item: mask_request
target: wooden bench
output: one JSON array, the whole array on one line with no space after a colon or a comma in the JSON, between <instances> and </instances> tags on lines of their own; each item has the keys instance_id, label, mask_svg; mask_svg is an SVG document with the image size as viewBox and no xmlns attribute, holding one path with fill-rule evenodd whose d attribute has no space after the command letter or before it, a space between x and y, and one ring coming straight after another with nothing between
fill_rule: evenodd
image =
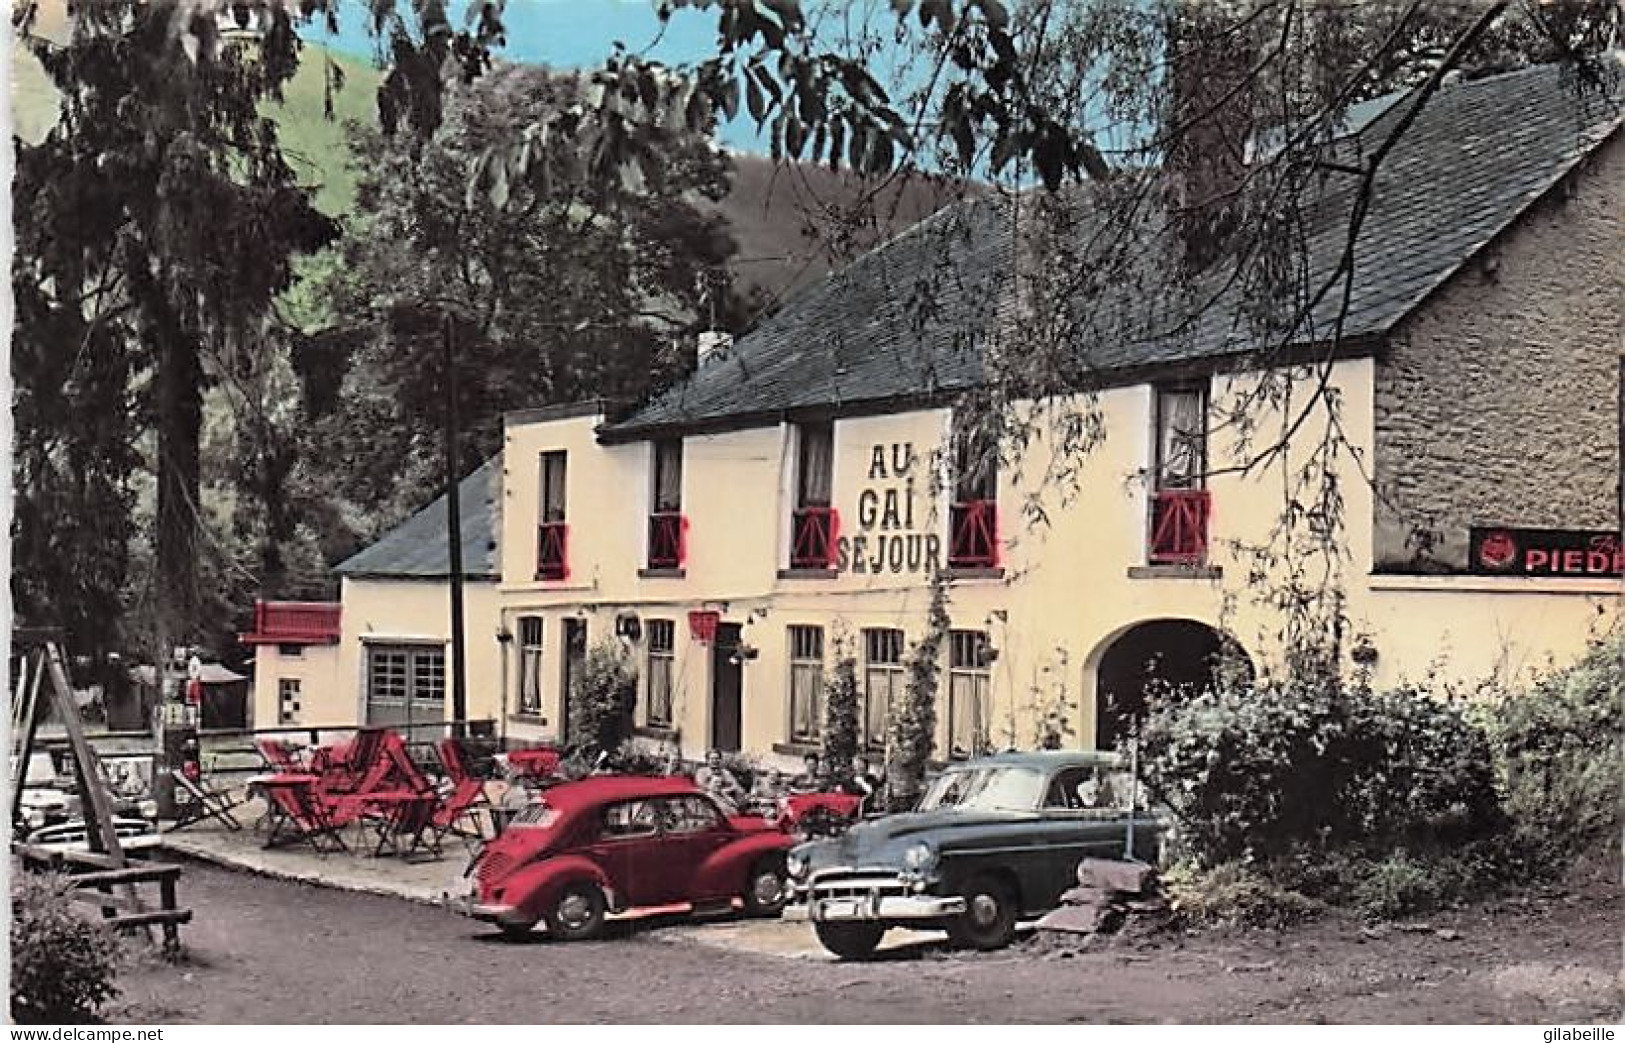
<instances>
[{"instance_id":1,"label":"wooden bench","mask_svg":"<svg viewBox=\"0 0 1625 1043\"><path fill-rule=\"evenodd\" d=\"M88 905L99 907L106 922L116 930L130 930L162 927L166 952L179 950L179 926L192 921L192 910L178 907L178 882L183 867L167 863L119 864L113 857L104 853L54 849L21 843L13 847L25 868L36 871L56 871L64 873L71 883L70 898ZM158 908L150 908L151 903L142 899L136 885L158 884ZM115 894L114 887L122 887L124 892Z\"/></svg>"}]
</instances>

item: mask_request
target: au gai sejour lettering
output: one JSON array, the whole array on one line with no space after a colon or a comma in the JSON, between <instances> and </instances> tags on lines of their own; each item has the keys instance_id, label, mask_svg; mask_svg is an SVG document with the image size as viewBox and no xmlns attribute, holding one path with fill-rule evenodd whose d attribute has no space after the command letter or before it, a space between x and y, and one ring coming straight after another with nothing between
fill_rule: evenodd
<instances>
[{"instance_id":1,"label":"au gai sejour lettering","mask_svg":"<svg viewBox=\"0 0 1625 1043\"><path fill-rule=\"evenodd\" d=\"M874 444L865 486L859 493L856 514L859 534L840 536L837 541L837 568L855 574L933 572L941 556L941 535L915 531L917 491L914 474L917 460L911 443Z\"/></svg>"}]
</instances>

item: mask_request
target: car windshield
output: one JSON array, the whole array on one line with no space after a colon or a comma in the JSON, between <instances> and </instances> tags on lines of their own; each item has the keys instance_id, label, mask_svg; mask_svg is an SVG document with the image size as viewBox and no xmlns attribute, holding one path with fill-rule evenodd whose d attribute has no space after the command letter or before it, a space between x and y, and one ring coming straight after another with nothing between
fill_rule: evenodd
<instances>
[{"instance_id":1,"label":"car windshield","mask_svg":"<svg viewBox=\"0 0 1625 1043\"><path fill-rule=\"evenodd\" d=\"M944 807L956 807L979 810L1009 810L1030 811L1036 808L1046 780L1044 773L1033 768L1005 765L950 771L937 778L921 799L919 810L926 811Z\"/></svg>"}]
</instances>

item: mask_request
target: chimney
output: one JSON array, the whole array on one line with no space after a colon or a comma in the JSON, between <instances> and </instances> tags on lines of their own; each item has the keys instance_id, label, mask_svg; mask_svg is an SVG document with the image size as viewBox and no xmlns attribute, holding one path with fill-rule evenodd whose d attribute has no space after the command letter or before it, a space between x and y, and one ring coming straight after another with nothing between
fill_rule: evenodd
<instances>
[{"instance_id":1,"label":"chimney","mask_svg":"<svg viewBox=\"0 0 1625 1043\"><path fill-rule=\"evenodd\" d=\"M733 335L728 332L714 329L700 332L697 339L697 356L699 365L703 366L712 361L726 356L733 343Z\"/></svg>"}]
</instances>

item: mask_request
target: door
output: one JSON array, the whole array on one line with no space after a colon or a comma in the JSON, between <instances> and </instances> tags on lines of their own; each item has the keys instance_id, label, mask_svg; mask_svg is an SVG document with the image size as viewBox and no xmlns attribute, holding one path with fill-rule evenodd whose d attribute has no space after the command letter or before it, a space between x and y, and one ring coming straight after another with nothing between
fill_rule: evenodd
<instances>
[{"instance_id":1,"label":"door","mask_svg":"<svg viewBox=\"0 0 1625 1043\"><path fill-rule=\"evenodd\" d=\"M717 627L713 648L711 706L711 746L721 751L740 751L742 737L742 665L737 654L741 643L742 626L738 624L721 623Z\"/></svg>"},{"instance_id":2,"label":"door","mask_svg":"<svg viewBox=\"0 0 1625 1043\"><path fill-rule=\"evenodd\" d=\"M584 671L587 649L587 631L585 619L564 619L563 624L563 642L564 654L561 659L561 708L559 728L560 742L565 743L573 742L571 712L575 688Z\"/></svg>"},{"instance_id":3,"label":"door","mask_svg":"<svg viewBox=\"0 0 1625 1043\"><path fill-rule=\"evenodd\" d=\"M658 904L662 885L662 840L659 828L660 805L658 799L641 799L608 805L601 813L598 836L586 853L609 877L610 885L626 906L634 907Z\"/></svg>"},{"instance_id":4,"label":"door","mask_svg":"<svg viewBox=\"0 0 1625 1043\"><path fill-rule=\"evenodd\" d=\"M695 795L663 799L660 817L662 834L658 854L658 863L639 873L639 879L648 881L646 891L657 904L692 902L730 897L724 881L703 881L698 878L698 870L708 856L734 837L714 802L704 797Z\"/></svg>"},{"instance_id":5,"label":"door","mask_svg":"<svg viewBox=\"0 0 1625 1043\"><path fill-rule=\"evenodd\" d=\"M395 727L431 721L444 721L445 673L445 653L443 647L432 645L368 645L366 653L366 725Z\"/></svg>"}]
</instances>

